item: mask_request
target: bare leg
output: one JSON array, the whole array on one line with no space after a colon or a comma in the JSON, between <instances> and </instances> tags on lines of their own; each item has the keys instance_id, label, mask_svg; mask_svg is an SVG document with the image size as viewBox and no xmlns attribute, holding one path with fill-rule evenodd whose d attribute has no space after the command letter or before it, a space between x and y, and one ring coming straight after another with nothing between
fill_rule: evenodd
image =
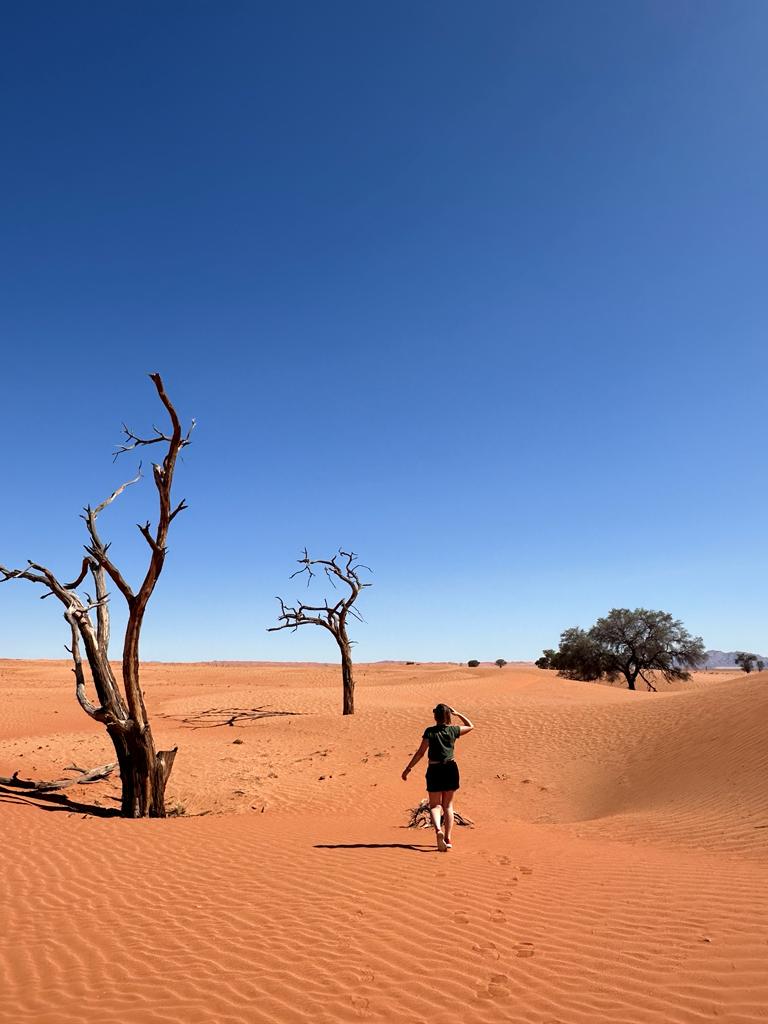
<instances>
[{"instance_id":1,"label":"bare leg","mask_svg":"<svg viewBox=\"0 0 768 1024\"><path fill-rule=\"evenodd\" d=\"M445 842L443 834L441 830L442 806L442 793L437 792L435 793L428 793L429 805L429 809L435 831L438 848L442 852L445 847Z\"/></svg>"},{"instance_id":2,"label":"bare leg","mask_svg":"<svg viewBox=\"0 0 768 1024\"><path fill-rule=\"evenodd\" d=\"M441 793L428 793L429 806L429 810L433 825L436 832L440 830L442 814Z\"/></svg>"},{"instance_id":3,"label":"bare leg","mask_svg":"<svg viewBox=\"0 0 768 1024\"><path fill-rule=\"evenodd\" d=\"M445 840L447 844L451 844L451 838L454 821L453 799L455 791L444 791L441 795L442 797L441 802L443 813L444 827L443 831Z\"/></svg>"}]
</instances>

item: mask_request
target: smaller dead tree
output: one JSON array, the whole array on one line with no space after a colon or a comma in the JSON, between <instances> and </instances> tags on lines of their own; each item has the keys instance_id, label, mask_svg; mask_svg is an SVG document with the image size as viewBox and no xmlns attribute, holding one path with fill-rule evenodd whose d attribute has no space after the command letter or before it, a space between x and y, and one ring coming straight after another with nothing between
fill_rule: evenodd
<instances>
[{"instance_id":1,"label":"smaller dead tree","mask_svg":"<svg viewBox=\"0 0 768 1024\"><path fill-rule=\"evenodd\" d=\"M310 559L306 547L303 557L297 560L302 567L291 575L291 580L306 573L308 587L316 574L313 567L320 567L335 589L340 583L350 592L331 605L327 598L322 605L312 605L301 602L289 607L279 596L280 612L278 619L280 625L268 628L269 632L287 629L297 630L299 626L311 624L323 627L332 633L339 647L341 655L343 692L343 715L354 715L354 682L351 649L354 643L348 636L348 621L351 616L362 623L362 617L354 605L362 590L373 585L360 579L360 570L372 571L357 561L357 554L341 550L330 559Z\"/></svg>"}]
</instances>

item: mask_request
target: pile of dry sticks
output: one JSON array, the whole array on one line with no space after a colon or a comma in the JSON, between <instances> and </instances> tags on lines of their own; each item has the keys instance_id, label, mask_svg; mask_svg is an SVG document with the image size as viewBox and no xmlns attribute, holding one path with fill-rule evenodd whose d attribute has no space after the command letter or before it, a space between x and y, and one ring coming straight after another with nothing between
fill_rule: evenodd
<instances>
[{"instance_id":1,"label":"pile of dry sticks","mask_svg":"<svg viewBox=\"0 0 768 1024\"><path fill-rule=\"evenodd\" d=\"M432 827L432 822L429 810L428 800L424 799L417 807L409 810L409 820L407 826L409 828L423 828ZM454 819L456 825L474 828L474 822L470 819L462 815L458 812L454 810Z\"/></svg>"}]
</instances>

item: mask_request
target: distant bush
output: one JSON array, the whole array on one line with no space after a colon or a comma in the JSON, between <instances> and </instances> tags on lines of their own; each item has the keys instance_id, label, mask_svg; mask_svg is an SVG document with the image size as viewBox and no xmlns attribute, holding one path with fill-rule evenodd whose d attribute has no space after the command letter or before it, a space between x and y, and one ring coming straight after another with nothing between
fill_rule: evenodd
<instances>
[{"instance_id":1,"label":"distant bush","mask_svg":"<svg viewBox=\"0 0 768 1024\"><path fill-rule=\"evenodd\" d=\"M477 660L472 659L474 660L469 660L467 663L468 667L473 668L478 667L481 663Z\"/></svg>"},{"instance_id":2,"label":"distant bush","mask_svg":"<svg viewBox=\"0 0 768 1024\"><path fill-rule=\"evenodd\" d=\"M500 658L495 661L495 665L500 669L507 665L507 661L504 658Z\"/></svg>"},{"instance_id":3,"label":"distant bush","mask_svg":"<svg viewBox=\"0 0 768 1024\"><path fill-rule=\"evenodd\" d=\"M761 666L758 671L762 670L762 663L758 661L757 655L747 652L737 652L735 656L735 663L746 673L751 673L759 663Z\"/></svg>"}]
</instances>

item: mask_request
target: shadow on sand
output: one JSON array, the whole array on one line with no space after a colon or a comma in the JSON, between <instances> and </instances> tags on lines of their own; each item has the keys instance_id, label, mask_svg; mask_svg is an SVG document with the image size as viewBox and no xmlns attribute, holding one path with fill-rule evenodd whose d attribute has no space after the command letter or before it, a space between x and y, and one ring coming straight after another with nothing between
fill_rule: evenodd
<instances>
[{"instance_id":1,"label":"shadow on sand","mask_svg":"<svg viewBox=\"0 0 768 1024\"><path fill-rule=\"evenodd\" d=\"M35 793L23 792L4 786L0 784L0 803L32 806L45 811L76 813L100 817L119 817L121 812L116 808L110 808L71 800L65 794L51 793Z\"/></svg>"},{"instance_id":2,"label":"shadow on sand","mask_svg":"<svg viewBox=\"0 0 768 1024\"><path fill-rule=\"evenodd\" d=\"M301 712L277 710L261 707L248 709L238 708L213 708L204 710L185 717L161 714L156 716L176 722L183 727L196 729L203 728L214 728L222 726L228 726L232 727L242 722L255 721L265 718L291 716L299 716Z\"/></svg>"},{"instance_id":3,"label":"shadow on sand","mask_svg":"<svg viewBox=\"0 0 768 1024\"><path fill-rule=\"evenodd\" d=\"M344 849L348 850L361 849L397 849L408 850L421 853L438 853L436 846L419 844L397 843L349 843L347 844L315 844L314 849Z\"/></svg>"}]
</instances>

